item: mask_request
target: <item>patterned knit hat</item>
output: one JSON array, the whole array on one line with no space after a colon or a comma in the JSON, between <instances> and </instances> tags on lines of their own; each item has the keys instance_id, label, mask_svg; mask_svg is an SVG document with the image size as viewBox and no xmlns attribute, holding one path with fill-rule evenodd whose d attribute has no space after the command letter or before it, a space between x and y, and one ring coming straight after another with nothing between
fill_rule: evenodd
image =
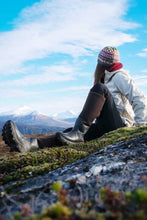
<instances>
[{"instance_id":1,"label":"patterned knit hat","mask_svg":"<svg viewBox=\"0 0 147 220\"><path fill-rule=\"evenodd\" d=\"M119 62L120 57L119 56L119 52L115 47L107 46L108 47L104 47L100 52L98 56L98 62L103 65L106 66L110 66L114 63Z\"/></svg>"}]
</instances>

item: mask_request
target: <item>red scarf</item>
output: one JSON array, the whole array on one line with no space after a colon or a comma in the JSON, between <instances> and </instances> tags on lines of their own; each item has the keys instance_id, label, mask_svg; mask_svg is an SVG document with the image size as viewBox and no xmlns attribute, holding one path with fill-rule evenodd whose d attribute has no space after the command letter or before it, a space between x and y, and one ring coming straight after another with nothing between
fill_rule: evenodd
<instances>
[{"instance_id":1,"label":"red scarf","mask_svg":"<svg viewBox=\"0 0 147 220\"><path fill-rule=\"evenodd\" d=\"M121 69L123 66L123 64L119 62L115 63L114 63L109 67L108 67L107 71L111 72ZM104 73L101 79L101 83L104 83L105 73Z\"/></svg>"},{"instance_id":2,"label":"red scarf","mask_svg":"<svg viewBox=\"0 0 147 220\"><path fill-rule=\"evenodd\" d=\"M111 72L121 69L123 66L123 64L119 62L115 63L114 63L106 70L110 72Z\"/></svg>"}]
</instances>

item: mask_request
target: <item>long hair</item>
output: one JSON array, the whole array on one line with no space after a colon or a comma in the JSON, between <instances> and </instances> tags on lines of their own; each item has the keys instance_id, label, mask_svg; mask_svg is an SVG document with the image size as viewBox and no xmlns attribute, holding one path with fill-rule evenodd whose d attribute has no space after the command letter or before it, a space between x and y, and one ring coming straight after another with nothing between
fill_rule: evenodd
<instances>
[{"instance_id":1,"label":"long hair","mask_svg":"<svg viewBox=\"0 0 147 220\"><path fill-rule=\"evenodd\" d=\"M97 83L104 83L104 78L105 74L106 66L104 66L98 63L95 70L94 75L94 85Z\"/></svg>"}]
</instances>

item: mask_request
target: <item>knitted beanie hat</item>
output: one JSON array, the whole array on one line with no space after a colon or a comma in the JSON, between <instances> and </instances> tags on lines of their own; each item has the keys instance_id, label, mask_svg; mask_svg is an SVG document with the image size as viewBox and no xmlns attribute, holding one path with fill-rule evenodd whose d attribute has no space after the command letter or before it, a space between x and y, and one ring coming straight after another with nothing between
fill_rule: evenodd
<instances>
[{"instance_id":1,"label":"knitted beanie hat","mask_svg":"<svg viewBox=\"0 0 147 220\"><path fill-rule=\"evenodd\" d=\"M108 47L104 47L100 52L98 56L98 62L103 65L106 66L110 66L114 63L119 62L120 57L119 56L119 52L115 47L107 46Z\"/></svg>"}]
</instances>

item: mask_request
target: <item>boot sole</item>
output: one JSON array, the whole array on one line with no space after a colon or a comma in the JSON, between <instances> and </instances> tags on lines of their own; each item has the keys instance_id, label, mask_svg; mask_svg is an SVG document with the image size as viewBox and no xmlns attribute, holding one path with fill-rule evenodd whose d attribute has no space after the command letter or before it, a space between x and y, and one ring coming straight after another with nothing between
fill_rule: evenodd
<instances>
[{"instance_id":1,"label":"boot sole","mask_svg":"<svg viewBox=\"0 0 147 220\"><path fill-rule=\"evenodd\" d=\"M14 123L11 120L7 121L2 130L2 136L4 141L10 148L10 152L14 151L18 152L22 152L21 151L19 148L19 144L20 144L16 136L16 132L15 134L14 129L15 131L14 127L15 127Z\"/></svg>"}]
</instances>

